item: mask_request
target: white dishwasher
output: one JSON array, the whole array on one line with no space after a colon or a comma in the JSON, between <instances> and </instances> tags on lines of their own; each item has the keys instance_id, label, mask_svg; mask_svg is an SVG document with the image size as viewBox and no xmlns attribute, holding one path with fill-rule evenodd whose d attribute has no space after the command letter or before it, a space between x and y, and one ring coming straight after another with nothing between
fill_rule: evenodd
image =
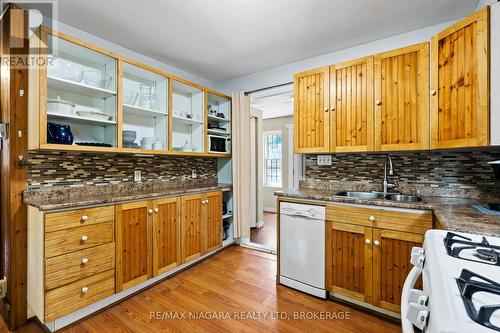
<instances>
[{"instance_id":1,"label":"white dishwasher","mask_svg":"<svg viewBox=\"0 0 500 333\"><path fill-rule=\"evenodd\" d=\"M280 205L280 243L279 247L280 267L279 283L318 297L326 298L325 281L325 207L321 206L282 202Z\"/></svg>"}]
</instances>

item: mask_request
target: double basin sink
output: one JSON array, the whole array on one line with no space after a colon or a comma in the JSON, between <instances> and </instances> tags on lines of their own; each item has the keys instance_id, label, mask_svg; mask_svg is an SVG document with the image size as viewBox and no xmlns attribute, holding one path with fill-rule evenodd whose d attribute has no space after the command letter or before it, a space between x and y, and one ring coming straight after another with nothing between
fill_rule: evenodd
<instances>
[{"instance_id":1,"label":"double basin sink","mask_svg":"<svg viewBox=\"0 0 500 333\"><path fill-rule=\"evenodd\" d=\"M384 194L380 192L365 192L345 191L336 193L336 195L341 196L353 198L366 199L383 199L392 201L403 202L421 202L422 198L418 196L413 195L395 194L387 194L384 198Z\"/></svg>"}]
</instances>

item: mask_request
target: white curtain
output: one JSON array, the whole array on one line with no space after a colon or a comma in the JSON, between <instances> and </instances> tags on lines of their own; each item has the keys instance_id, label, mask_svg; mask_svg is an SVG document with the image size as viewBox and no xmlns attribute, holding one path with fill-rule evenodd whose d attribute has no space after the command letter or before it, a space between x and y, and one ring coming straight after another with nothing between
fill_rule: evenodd
<instances>
[{"instance_id":1,"label":"white curtain","mask_svg":"<svg viewBox=\"0 0 500 333\"><path fill-rule=\"evenodd\" d=\"M232 127L233 171L233 177L234 225L234 236L242 238L250 238L250 200L252 200L250 181L250 165L251 167L250 159L253 158L250 153L250 147L251 143L250 136L250 100L249 96L245 96L243 92L234 92L232 95Z\"/></svg>"}]
</instances>

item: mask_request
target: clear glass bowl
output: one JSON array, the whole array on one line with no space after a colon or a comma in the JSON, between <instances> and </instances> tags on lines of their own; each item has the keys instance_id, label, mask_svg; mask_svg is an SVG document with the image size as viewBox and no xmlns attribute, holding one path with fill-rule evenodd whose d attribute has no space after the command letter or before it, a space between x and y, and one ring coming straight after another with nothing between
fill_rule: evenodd
<instances>
[{"instance_id":1,"label":"clear glass bowl","mask_svg":"<svg viewBox=\"0 0 500 333\"><path fill-rule=\"evenodd\" d=\"M83 79L85 83L87 85L105 89L107 89L110 83L111 83L112 77L103 73L99 71L95 71L89 70L91 71L84 71L83 74Z\"/></svg>"}]
</instances>

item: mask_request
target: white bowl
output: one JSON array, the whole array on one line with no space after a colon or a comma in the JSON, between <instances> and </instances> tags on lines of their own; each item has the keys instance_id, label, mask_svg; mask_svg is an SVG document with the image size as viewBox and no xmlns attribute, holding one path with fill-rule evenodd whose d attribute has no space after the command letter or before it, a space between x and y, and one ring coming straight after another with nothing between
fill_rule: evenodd
<instances>
[{"instance_id":1,"label":"white bowl","mask_svg":"<svg viewBox=\"0 0 500 333\"><path fill-rule=\"evenodd\" d=\"M49 113L65 115L73 115L74 113L75 104L72 103L68 101L60 99L59 95L57 99L47 99L47 109Z\"/></svg>"}]
</instances>

